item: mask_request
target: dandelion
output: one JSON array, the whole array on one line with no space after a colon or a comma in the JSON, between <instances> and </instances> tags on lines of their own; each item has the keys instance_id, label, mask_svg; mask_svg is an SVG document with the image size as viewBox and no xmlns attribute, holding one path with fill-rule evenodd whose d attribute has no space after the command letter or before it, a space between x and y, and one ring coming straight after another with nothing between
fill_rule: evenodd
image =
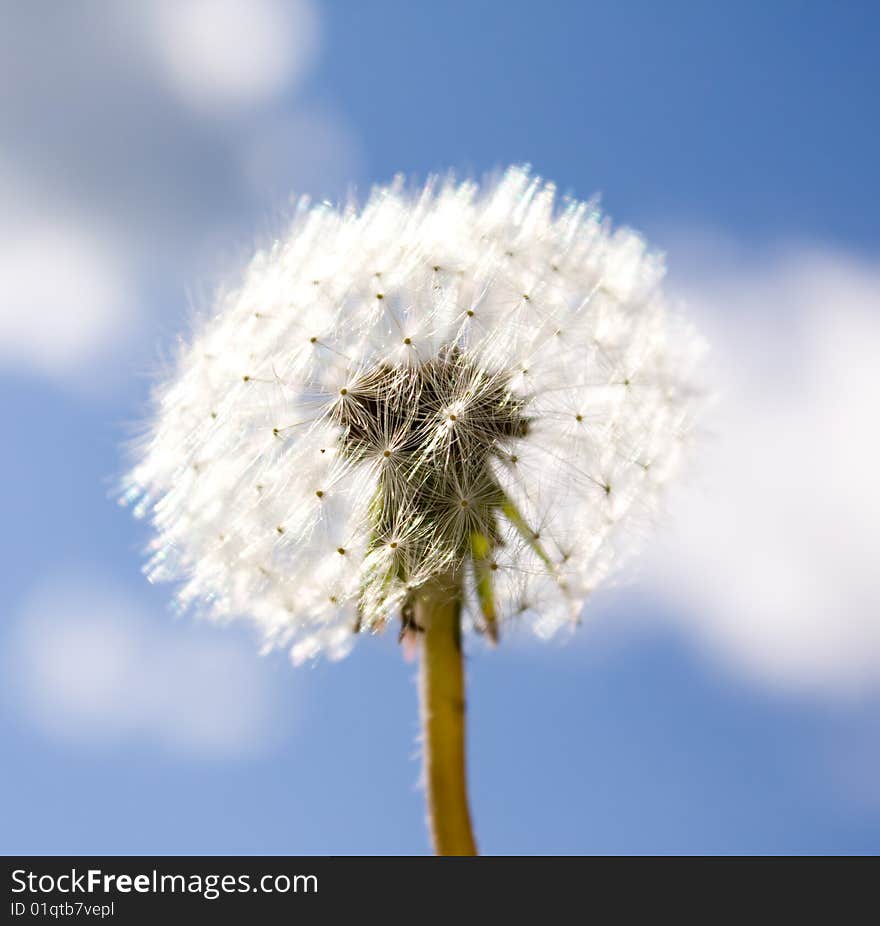
<instances>
[{"instance_id":1,"label":"dandelion","mask_svg":"<svg viewBox=\"0 0 880 926\"><path fill-rule=\"evenodd\" d=\"M553 186L514 167L489 185L433 181L416 193L400 182L375 190L363 209L300 206L288 234L254 257L237 289L219 295L214 311L180 350L175 372L156 394L155 412L127 486L126 498L152 517L155 533L148 570L151 579L180 579L179 600L221 620L241 616L256 622L268 646L290 646L294 662L347 653L356 637L395 623L421 650L426 779L434 844L438 853L475 853L465 790L462 630L472 630L497 642L507 622L521 621L544 637L576 622L588 595L618 568L644 531L689 431L696 401L691 379L700 341L668 308L660 291L663 263L633 231L611 230L592 203L557 201Z\"/></svg>"}]
</instances>

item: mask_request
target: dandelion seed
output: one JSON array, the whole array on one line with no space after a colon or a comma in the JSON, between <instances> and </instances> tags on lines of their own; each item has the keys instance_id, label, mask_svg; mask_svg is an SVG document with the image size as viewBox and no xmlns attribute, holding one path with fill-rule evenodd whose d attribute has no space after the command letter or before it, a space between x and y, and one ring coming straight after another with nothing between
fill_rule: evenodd
<instances>
[{"instance_id":1,"label":"dandelion seed","mask_svg":"<svg viewBox=\"0 0 880 926\"><path fill-rule=\"evenodd\" d=\"M250 615L278 642L315 634L330 641L349 615L310 611L308 594L293 621L281 602L291 587L321 593L323 539L348 533L366 557L375 536L405 509L420 527L408 574L362 580L383 583L381 589L354 584L338 599L353 607L362 598L375 602L375 612L362 614L362 630L384 621L387 604L445 569L465 572L464 614L476 618L476 598L467 572L468 542L444 512L444 495L471 507L473 487L481 483L484 497L474 500L472 516L483 534L497 535L502 499L510 498L527 523L543 510L556 507L543 532L549 562L536 569L528 544L512 551L511 567L526 576L526 585L558 590L541 627L562 627L582 602L558 591L563 573L569 588L585 593L623 562L631 545L627 521L651 513L694 411L694 392L688 382L699 340L667 310L659 287L663 265L631 231L611 232L595 213L572 201L553 211L553 187L512 168L497 185L479 191L470 184L433 186L423 197L409 197L398 187L379 191L354 219L325 209L299 216L285 241L255 258L240 289L227 295L180 358L177 377L158 394L158 413L128 486L128 498L154 502L157 557L174 550L186 602L204 601L216 616ZM442 250L460 272L438 303L420 269L422 253ZM300 506L295 486L320 474L334 486L338 504L313 516ZM415 322L433 351L404 366L394 360L394 333ZM631 488L610 529L593 500L593 486L610 495L608 474ZM255 445L265 416L279 411L302 426L271 429L274 437L285 435L284 450L270 454ZM266 563L259 562L251 538L280 516L288 526L283 546L263 551ZM377 293L373 255L398 253L398 265ZM316 345L315 327L325 330L326 351L317 356L297 351L298 331ZM252 371L239 377L250 391L237 399L231 367L239 356L251 357ZM221 527L236 539L224 564L208 540ZM290 588L274 589L247 579L270 564ZM315 469L311 448L329 438L334 449L330 464ZM178 475L189 466L197 473L214 462L213 475L184 488ZM477 315L469 304L476 294L481 316L479 328L461 329L455 319ZM245 326L256 302L272 328ZM636 370L640 389L611 397L612 384L629 385ZM395 461L393 469L368 469L372 454ZM446 410L444 432L431 434L431 415ZM516 604L499 596L496 603L501 624ZM259 504L243 503L248 482L259 492ZM215 426L207 433L197 426L204 408ZM517 309L511 291L529 306L527 315ZM571 406L577 428L563 423ZM633 469L648 477L633 485Z\"/></svg>"}]
</instances>

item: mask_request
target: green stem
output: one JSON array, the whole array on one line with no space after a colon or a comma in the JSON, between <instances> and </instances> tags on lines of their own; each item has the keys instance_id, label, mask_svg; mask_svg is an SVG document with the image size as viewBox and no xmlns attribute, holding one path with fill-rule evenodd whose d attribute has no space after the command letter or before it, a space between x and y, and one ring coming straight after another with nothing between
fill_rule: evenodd
<instances>
[{"instance_id":1,"label":"green stem","mask_svg":"<svg viewBox=\"0 0 880 926\"><path fill-rule=\"evenodd\" d=\"M423 631L422 640L420 691L421 698L425 776L429 822L435 855L477 855L467 800L465 749L465 699L461 631L461 578L447 574L431 581L421 588L415 598L415 621Z\"/></svg>"}]
</instances>

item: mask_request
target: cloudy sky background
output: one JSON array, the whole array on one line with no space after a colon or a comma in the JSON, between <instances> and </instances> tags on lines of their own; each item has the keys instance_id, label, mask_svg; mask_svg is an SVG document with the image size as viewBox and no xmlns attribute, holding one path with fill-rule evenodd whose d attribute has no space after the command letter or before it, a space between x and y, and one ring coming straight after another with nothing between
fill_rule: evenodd
<instances>
[{"instance_id":1,"label":"cloudy sky background","mask_svg":"<svg viewBox=\"0 0 880 926\"><path fill-rule=\"evenodd\" d=\"M366 640L346 662L294 671L283 655L259 657L250 635L175 617L168 587L150 587L138 572L147 531L110 500L123 445L144 407L151 378L192 311L282 224L293 193L335 199L404 171L420 176L449 167L473 175L522 161L581 197L598 191L614 220L643 229L669 256L670 286L709 335L713 348L707 374L717 395L687 484L674 492L655 544L625 586L598 595L586 626L566 646L515 636L494 653L475 643L470 652L473 803L482 845L489 852L863 852L880 850L880 494L876 474L880 450L880 289L878 69L870 40L880 17L871 3L577 3L205 0L3 3L0 14L0 401L8 440L1 461L0 689L5 852L329 853L427 851L418 783L414 670L391 639Z\"/></svg>"}]
</instances>

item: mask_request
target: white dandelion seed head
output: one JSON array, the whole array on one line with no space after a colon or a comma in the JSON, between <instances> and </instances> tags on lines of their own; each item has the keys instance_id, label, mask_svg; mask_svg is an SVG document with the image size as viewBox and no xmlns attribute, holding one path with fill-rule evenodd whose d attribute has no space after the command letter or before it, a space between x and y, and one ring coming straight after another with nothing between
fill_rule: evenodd
<instances>
[{"instance_id":1,"label":"white dandelion seed head","mask_svg":"<svg viewBox=\"0 0 880 926\"><path fill-rule=\"evenodd\" d=\"M456 576L464 588L464 611L473 627L495 633L503 620L524 619L543 637L576 619L586 598L632 551L674 470L700 398L691 381L703 342L670 311L661 292L663 261L631 230L611 230L591 202L556 201L554 186L513 167L488 185L433 181L414 194L401 182L375 190L364 208L302 207L285 237L254 256L239 287L223 295L180 353L174 376L157 392L155 414L128 481L125 499L152 516L155 532L148 575L182 581L179 598L219 619L246 615L260 625L268 645L291 645L295 661L348 651L356 631L377 630L400 615L420 585L441 574Z\"/></svg>"}]
</instances>

